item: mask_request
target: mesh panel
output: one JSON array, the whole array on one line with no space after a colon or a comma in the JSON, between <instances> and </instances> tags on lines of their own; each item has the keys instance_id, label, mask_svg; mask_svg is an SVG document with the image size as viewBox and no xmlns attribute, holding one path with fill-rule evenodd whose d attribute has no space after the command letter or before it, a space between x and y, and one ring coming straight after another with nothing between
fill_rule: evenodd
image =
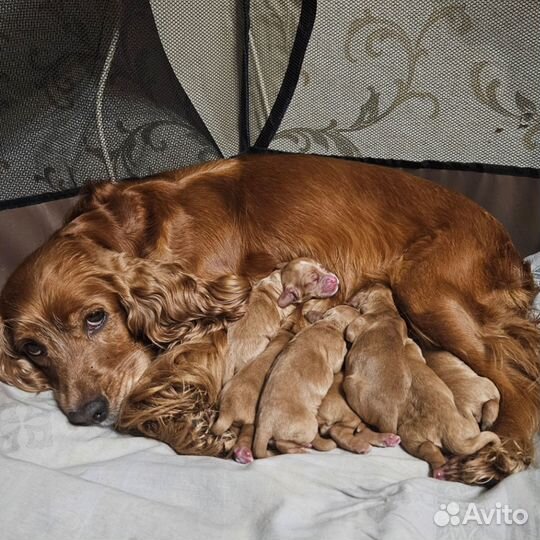
<instances>
[{"instance_id":1,"label":"mesh panel","mask_svg":"<svg viewBox=\"0 0 540 540\"><path fill-rule=\"evenodd\" d=\"M250 8L249 61L249 76L250 122L251 142L253 145L268 118L281 86L285 72L287 68L298 24L302 4L302 0L261 0L251 3ZM299 85L306 84L306 73L302 71Z\"/></svg>"},{"instance_id":2,"label":"mesh panel","mask_svg":"<svg viewBox=\"0 0 540 540\"><path fill-rule=\"evenodd\" d=\"M217 158L222 155L179 82L184 83L227 156L238 150L243 46L242 1L250 4L251 26L248 42L251 139L252 144L263 129L271 140L274 125L279 127L270 149L379 159L473 163L536 169L540 168L540 86L537 74L540 70L540 3L536 0L511 0L492 2L484 0L337 0L317 2L313 0L208 0L203 11L198 0L179 2L151 0L159 27L158 34L148 0L15 0L0 4L0 203L52 192L65 192L95 179L138 177ZM318 6L312 37L306 36L307 50L296 87L294 76L283 85L285 73L303 58L294 44L303 15ZM269 113L285 88L282 123ZM174 67L174 72L163 49L162 41Z\"/></svg>"},{"instance_id":3,"label":"mesh panel","mask_svg":"<svg viewBox=\"0 0 540 540\"><path fill-rule=\"evenodd\" d=\"M175 74L224 155L229 156L239 153L239 113L241 81L242 29L241 0L205 0L203 10L201 0L150 0L151 6L162 43Z\"/></svg>"},{"instance_id":4,"label":"mesh panel","mask_svg":"<svg viewBox=\"0 0 540 540\"><path fill-rule=\"evenodd\" d=\"M318 2L316 22L303 65L305 83L297 85L292 102L270 147L278 150L385 159L419 161L428 160L538 168L540 164L539 138L540 134L540 33L540 3L536 0L513 0L490 2L485 0L451 1L418 0L414 2L406 0L369 1L334 0Z\"/></svg>"},{"instance_id":5,"label":"mesh panel","mask_svg":"<svg viewBox=\"0 0 540 540\"><path fill-rule=\"evenodd\" d=\"M109 0L25 0L2 3L0 7L0 118L2 129L0 144L0 201L68 190L95 179L138 177L219 157L220 153L175 77L163 52L147 2L132 0L117 2Z\"/></svg>"}]
</instances>

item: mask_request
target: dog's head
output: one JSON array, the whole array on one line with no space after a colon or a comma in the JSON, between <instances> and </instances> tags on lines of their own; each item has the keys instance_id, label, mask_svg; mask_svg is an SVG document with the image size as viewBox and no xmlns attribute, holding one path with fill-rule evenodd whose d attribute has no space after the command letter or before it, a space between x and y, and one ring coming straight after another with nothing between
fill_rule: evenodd
<instances>
[{"instance_id":1,"label":"dog's head","mask_svg":"<svg viewBox=\"0 0 540 540\"><path fill-rule=\"evenodd\" d=\"M71 422L85 425L114 423L123 400L140 378L158 351L178 342L199 336L209 329L223 328L228 322L241 316L243 305L249 293L249 283L235 276L225 276L213 281L200 280L183 272L176 264L158 263L113 252L84 239L56 236L24 262L9 279L0 297L0 380L30 392L52 389L59 405Z\"/></svg>"}]
</instances>

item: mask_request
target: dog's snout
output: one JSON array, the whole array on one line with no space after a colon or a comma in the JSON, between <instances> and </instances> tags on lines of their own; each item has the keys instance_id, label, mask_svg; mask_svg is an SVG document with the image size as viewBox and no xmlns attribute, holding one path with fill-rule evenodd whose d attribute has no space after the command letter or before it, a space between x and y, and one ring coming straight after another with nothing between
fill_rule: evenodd
<instances>
[{"instance_id":1,"label":"dog's snout","mask_svg":"<svg viewBox=\"0 0 540 540\"><path fill-rule=\"evenodd\" d=\"M99 396L81 406L78 410L69 412L67 416L70 422L77 425L86 425L99 424L106 420L109 412L109 407L107 399L103 396Z\"/></svg>"}]
</instances>

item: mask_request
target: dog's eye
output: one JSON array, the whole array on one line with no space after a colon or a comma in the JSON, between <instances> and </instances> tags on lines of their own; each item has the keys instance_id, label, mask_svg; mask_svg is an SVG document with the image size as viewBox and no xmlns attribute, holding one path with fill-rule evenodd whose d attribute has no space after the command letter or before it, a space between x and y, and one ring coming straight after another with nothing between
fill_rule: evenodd
<instances>
[{"instance_id":1,"label":"dog's eye","mask_svg":"<svg viewBox=\"0 0 540 540\"><path fill-rule=\"evenodd\" d=\"M44 356L46 353L46 349L42 346L34 342L29 342L24 345L24 350L25 354L32 358L38 358Z\"/></svg>"},{"instance_id":2,"label":"dog's eye","mask_svg":"<svg viewBox=\"0 0 540 540\"><path fill-rule=\"evenodd\" d=\"M95 333L103 327L107 319L107 315L105 311L101 309L94 311L87 315L85 319L87 328L88 334L91 335Z\"/></svg>"},{"instance_id":3,"label":"dog's eye","mask_svg":"<svg viewBox=\"0 0 540 540\"><path fill-rule=\"evenodd\" d=\"M312 283L317 283L319 280L319 274L315 272L314 272L312 274L311 272L309 279L311 284Z\"/></svg>"}]
</instances>

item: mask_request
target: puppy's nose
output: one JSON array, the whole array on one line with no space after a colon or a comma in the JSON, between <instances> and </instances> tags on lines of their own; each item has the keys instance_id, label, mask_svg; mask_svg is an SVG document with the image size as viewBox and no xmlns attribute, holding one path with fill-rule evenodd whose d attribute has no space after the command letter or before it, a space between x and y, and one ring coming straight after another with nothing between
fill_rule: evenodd
<instances>
[{"instance_id":1,"label":"puppy's nose","mask_svg":"<svg viewBox=\"0 0 540 540\"><path fill-rule=\"evenodd\" d=\"M109 410L108 400L103 396L99 396L99 397L88 402L78 409L79 410L68 412L67 417L71 423L77 425L86 425L99 424L106 420Z\"/></svg>"},{"instance_id":2,"label":"puppy's nose","mask_svg":"<svg viewBox=\"0 0 540 540\"><path fill-rule=\"evenodd\" d=\"M323 292L331 294L337 292L337 288L339 287L339 281L336 275L331 274L326 276L322 279L322 288Z\"/></svg>"}]
</instances>

